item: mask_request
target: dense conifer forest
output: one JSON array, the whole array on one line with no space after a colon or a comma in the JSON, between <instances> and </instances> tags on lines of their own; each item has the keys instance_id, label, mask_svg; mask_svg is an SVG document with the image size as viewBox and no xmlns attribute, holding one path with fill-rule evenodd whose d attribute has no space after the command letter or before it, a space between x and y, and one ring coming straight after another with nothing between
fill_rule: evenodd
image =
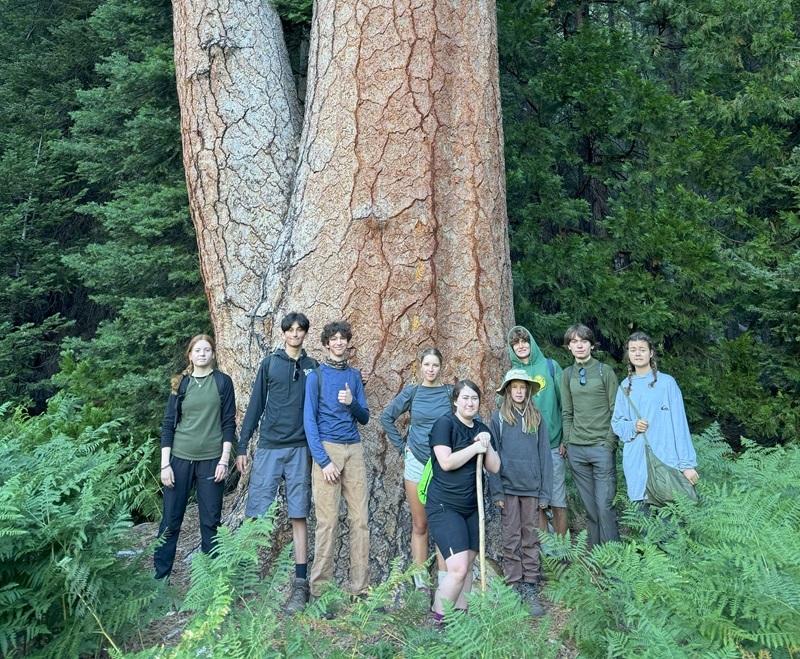
<instances>
[{"instance_id":1,"label":"dense conifer forest","mask_svg":"<svg viewBox=\"0 0 800 659\"><path fill-rule=\"evenodd\" d=\"M528 327L547 355L568 364L561 340L566 326L581 321L596 330L605 359L623 376L623 341L634 329L648 332L661 347L660 369L677 377L708 478L702 515L679 504L670 519L644 522L628 510L625 521L632 534L622 545L588 553L581 544L553 549L570 565L551 559L552 597L577 611L563 637L588 656L769 656L796 656L800 642L798 453L800 345L800 4L797 0L497 0L508 207L517 322ZM0 344L0 436L4 471L0 480L0 654L68 657L113 645L170 606L169 596L113 553L124 549L130 521L158 517L156 437L171 374L181 367L186 337L211 330L186 195L173 64L171 6L165 0L0 0ZM256 548L271 533L267 523L226 540L230 571L217 574L219 591L202 590L215 566L198 560L187 607L195 611L194 634L173 656L187 656L216 641L229 657L273 646L280 652L342 651L330 637L316 638L303 626L281 628L265 595L259 610L239 606L259 592ZM416 603L392 620L374 614L378 600L345 616L351 656L435 656L557 656L545 626L505 647L519 625L512 593L494 590L491 601L509 614L490 632L480 626L500 609L481 610L440 637L399 625L426 612ZM310 1L278 1L299 87L303 90ZM399 567L377 596L390 600L407 577ZM270 577L285 584L286 570Z\"/></svg>"},{"instance_id":2,"label":"dense conifer forest","mask_svg":"<svg viewBox=\"0 0 800 659\"><path fill-rule=\"evenodd\" d=\"M508 196L517 321L529 327L548 355L567 363L560 339L567 324L581 320L597 330L606 359L621 362L623 341L632 330L646 330L662 347L662 369L675 375L684 392L693 426L700 430L716 420L734 445L741 435L767 445L795 440L798 430L800 229L798 218L798 33L794 2L571 2L500 0L498 13ZM145 435L157 427L167 376L177 365L185 336L209 328L185 192L171 48L171 5L155 0L3 3L0 99L5 120L0 128L0 260L0 400L24 404L35 414L58 389L101 405ZM306 1L281 3L300 86L310 5Z\"/></svg>"}]
</instances>

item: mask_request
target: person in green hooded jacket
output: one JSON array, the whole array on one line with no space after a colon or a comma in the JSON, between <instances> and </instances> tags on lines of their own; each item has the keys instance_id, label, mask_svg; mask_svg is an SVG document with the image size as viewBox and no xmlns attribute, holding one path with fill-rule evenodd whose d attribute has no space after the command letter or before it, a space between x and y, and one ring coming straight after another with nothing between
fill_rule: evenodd
<instances>
[{"instance_id":1,"label":"person in green hooded jacket","mask_svg":"<svg viewBox=\"0 0 800 659\"><path fill-rule=\"evenodd\" d=\"M553 485L550 506L553 516L552 523L554 532L563 535L567 532L566 487L566 452L562 442L562 415L561 390L562 368L557 362L544 356L530 332L522 326L515 326L509 332L507 338L508 350L512 368L523 369L540 387L533 399L540 412L549 432L551 453L553 466ZM548 530L547 512L543 509L540 513L539 529Z\"/></svg>"}]
</instances>

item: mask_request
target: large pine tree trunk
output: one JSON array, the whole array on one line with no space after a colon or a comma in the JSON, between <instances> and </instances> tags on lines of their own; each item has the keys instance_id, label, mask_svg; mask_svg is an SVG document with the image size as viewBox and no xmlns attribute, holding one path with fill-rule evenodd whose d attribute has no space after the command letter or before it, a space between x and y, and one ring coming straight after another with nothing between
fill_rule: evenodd
<instances>
[{"instance_id":1,"label":"large pine tree trunk","mask_svg":"<svg viewBox=\"0 0 800 659\"><path fill-rule=\"evenodd\" d=\"M372 420L362 431L372 486L370 506L374 576L385 575L389 559L409 552L410 523L402 487L402 464L379 430L379 416L388 403L415 375L415 358L420 349L434 344L444 353L446 378L473 378L486 390L482 414L489 415L505 355L505 333L513 318L498 85L494 2L438 3L318 0L313 21L305 115L295 176L264 156L261 145L273 145L280 116L250 122L244 152L227 135L251 103L267 115L275 96L288 97L294 90L287 75L280 93L263 85L263 75L247 83L256 53L237 59L242 48L238 41L216 51L196 41L197 25L210 15L209 5L190 16L175 1L178 80L181 96L186 166L205 279L223 368L233 375L241 405L246 404L261 343L253 339L266 319L268 342L280 339L276 324L287 310L303 310L313 322L306 348L320 357L319 333L324 323L346 317L354 326L352 363L363 371ZM277 39L280 33L235 10L213 25L223 34L255 44L257 35ZM226 160L205 155L209 150L193 132L210 124ZM289 182L293 185L286 214L262 192L273 182L282 197ZM198 84L180 59L207 61L210 79ZM233 113L220 112L217 88L246 101ZM228 233L221 224L219 208L222 201L233 227ZM275 55L261 52L259 61L276 68ZM264 5L257 18L275 21ZM283 52L283 45L269 44L270 53ZM235 220L230 208L242 208Z\"/></svg>"},{"instance_id":2,"label":"large pine tree trunk","mask_svg":"<svg viewBox=\"0 0 800 659\"><path fill-rule=\"evenodd\" d=\"M197 232L201 267L218 345L218 359L236 383L240 407L247 407L246 384L254 378L254 368L272 338L272 308L262 312L261 299L271 295L264 282L264 268L280 245L296 166L301 115L279 18L269 3L238 0L176 0L173 4L176 75L181 113L184 160L192 218Z\"/></svg>"}]
</instances>

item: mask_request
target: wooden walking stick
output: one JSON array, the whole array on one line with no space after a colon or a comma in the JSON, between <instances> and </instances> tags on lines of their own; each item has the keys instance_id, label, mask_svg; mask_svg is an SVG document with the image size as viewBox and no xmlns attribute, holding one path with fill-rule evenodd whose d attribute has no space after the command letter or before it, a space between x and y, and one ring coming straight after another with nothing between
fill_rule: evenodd
<instances>
[{"instance_id":1,"label":"wooden walking stick","mask_svg":"<svg viewBox=\"0 0 800 659\"><path fill-rule=\"evenodd\" d=\"M481 585L481 591L486 592L485 542L485 526L484 507L483 484L483 468L484 454L478 454L476 476L476 480L479 520L479 562Z\"/></svg>"}]
</instances>

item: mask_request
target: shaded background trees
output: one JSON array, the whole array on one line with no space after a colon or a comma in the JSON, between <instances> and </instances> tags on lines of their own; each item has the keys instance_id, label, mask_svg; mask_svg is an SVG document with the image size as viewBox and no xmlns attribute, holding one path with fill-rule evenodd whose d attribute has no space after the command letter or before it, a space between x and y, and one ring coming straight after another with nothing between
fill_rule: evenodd
<instances>
[{"instance_id":1,"label":"shaded background trees","mask_svg":"<svg viewBox=\"0 0 800 659\"><path fill-rule=\"evenodd\" d=\"M548 354L567 361L558 346L565 325L578 319L595 327L610 358L621 360L622 341L633 328L650 332L664 347L663 367L679 378L695 428L717 418L731 441L744 434L765 443L796 438L799 328L798 128L798 2L581 2L500 0L498 12L508 199L517 320L529 326ZM0 54L0 98L6 119L0 127L0 279L0 391L3 399L23 401L37 411L58 387L122 413L144 436L158 426L167 374L180 362L180 347L187 334L209 328L182 172L171 44L171 10L168 2L143 0L16 4L3 0L1 31L8 47ZM308 3L281 3L295 71L302 73Z\"/></svg>"},{"instance_id":2,"label":"shaded background trees","mask_svg":"<svg viewBox=\"0 0 800 659\"><path fill-rule=\"evenodd\" d=\"M663 368L677 375L695 428L716 417L734 442L741 433L768 442L797 436L797 326L787 326L799 300L790 279L798 254L796 155L798 119L796 60L787 49L797 41L796 3L657 2L567 3L500 2L500 47L517 320L556 343L566 323L583 318L598 331L604 349L621 361L623 340L633 329L648 331L664 348Z\"/></svg>"},{"instance_id":3,"label":"shaded background trees","mask_svg":"<svg viewBox=\"0 0 800 659\"><path fill-rule=\"evenodd\" d=\"M800 332L800 251L798 129L798 1L570 2L555 0L499 0L497 9L509 219L517 320L530 328L547 354L567 363L559 344L565 326L578 319L598 331L607 360L621 360L623 339L634 329L648 330L665 349L660 367L677 375L696 431L719 419L727 440L737 446L741 433L764 444L797 441ZM51 399L48 415L28 420L23 412L3 421L9 467L0 477L7 509L34 505L29 489L46 482L43 495L53 499L53 477L62 477L67 508L87 491L79 484L98 475L111 514L153 516L158 480L143 467L154 452L169 376L179 368L186 336L211 327L186 195L173 60L171 5L163 0L87 0L15 3L0 0L0 108L0 400L21 402L37 413L58 388L96 406L82 408L68 395ZM280 0L279 7L298 89L304 90L310 16L308 0ZM80 457L52 465L35 454L40 449L52 460L48 428L64 432L63 453ZM731 469L705 453L711 482L735 482ZM760 556L748 577L773 585L774 568ZM52 619L65 624L60 582L52 581ZM85 538L83 518L69 513L64 518L79 546ZM753 448L740 457L743 491L752 480ZM771 484L782 453L754 452L770 459L761 476ZM778 492L750 497L758 509L788 500ZM29 574L30 555L11 543L11 557ZM711 499L724 508L732 500L720 484ZM103 539L101 562L115 564L113 546ZM791 531L786 515L776 515L773 527ZM759 588L743 589L761 612ZM24 609L9 595L11 618ZM81 589L70 587L70 606L76 605ZM98 499L83 511L95 520ZM62 555L42 545L51 563ZM657 619L675 610L658 605ZM32 598L46 598L34 581ZM747 539L756 553L766 545Z\"/></svg>"}]
</instances>

